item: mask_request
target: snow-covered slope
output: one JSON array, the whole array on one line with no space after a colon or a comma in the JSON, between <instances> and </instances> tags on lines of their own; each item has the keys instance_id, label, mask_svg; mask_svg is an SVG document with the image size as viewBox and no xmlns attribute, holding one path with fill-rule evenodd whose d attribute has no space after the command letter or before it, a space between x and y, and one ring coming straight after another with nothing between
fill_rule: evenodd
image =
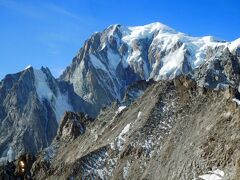
<instances>
[{"instance_id":1,"label":"snow-covered slope","mask_svg":"<svg viewBox=\"0 0 240 180\"><path fill-rule=\"evenodd\" d=\"M68 94L62 94L56 82L52 84L55 84L54 89L51 89L48 83L48 79L46 74L45 74L43 70L40 70L34 69L35 83L36 91L39 99L42 103L45 100L47 100L53 109L58 123L61 119L66 111L73 111L73 109L71 105L69 103ZM54 91L55 89L55 93Z\"/></svg>"},{"instance_id":2,"label":"snow-covered slope","mask_svg":"<svg viewBox=\"0 0 240 180\"><path fill-rule=\"evenodd\" d=\"M134 66L134 64L138 64L139 67L143 63L142 69L144 73L144 78L147 79L152 78L156 80L173 78L177 75L183 73L182 68L185 59L189 64L192 70L198 67L206 61L206 57L208 49L215 49L218 47L228 48L231 52L240 45L240 40L229 42L219 40L211 36L197 37L192 37L183 33L175 31L175 30L167 26L160 23L153 23L148 25L143 26L131 27L120 27L120 31L122 34L121 40L117 40L118 44L125 43L128 45L128 50L126 55L124 58L125 62L130 66ZM144 62L141 56L143 50L147 51L147 49L142 49L134 48L134 43L143 39L150 41L150 45L148 51L152 51L155 55L148 69L147 65L150 62ZM113 36L113 32L109 37ZM114 61L114 59L110 59L110 61ZM162 57L157 57L158 54ZM117 27L115 26L113 29ZM114 37L118 38L117 36Z\"/></svg>"},{"instance_id":3,"label":"snow-covered slope","mask_svg":"<svg viewBox=\"0 0 240 180\"><path fill-rule=\"evenodd\" d=\"M69 82L73 85L75 92L85 100L96 107L96 113L102 107L117 99L122 100L124 90L127 86L139 80L147 80L152 79L156 80L167 79L172 79L181 74L193 74L194 70L224 52L229 51L235 53L240 44L239 40L228 42L217 39L211 36L199 37L193 37L177 31L167 26L160 23L153 23L145 26L127 27L119 25L113 25L101 32L93 34L90 39L85 42L84 46L80 50L78 55L74 58L73 62L65 71L60 79Z\"/></svg>"},{"instance_id":4,"label":"snow-covered slope","mask_svg":"<svg viewBox=\"0 0 240 180\"><path fill-rule=\"evenodd\" d=\"M230 42L229 41L228 47L231 52L232 52L238 48L240 47L240 38L237 39L237 40Z\"/></svg>"}]
</instances>

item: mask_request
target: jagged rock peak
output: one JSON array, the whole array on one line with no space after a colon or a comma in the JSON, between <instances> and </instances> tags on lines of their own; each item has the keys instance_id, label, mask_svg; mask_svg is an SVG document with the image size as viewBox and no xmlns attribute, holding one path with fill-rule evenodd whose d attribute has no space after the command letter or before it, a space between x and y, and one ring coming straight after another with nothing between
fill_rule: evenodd
<instances>
[{"instance_id":1,"label":"jagged rock peak","mask_svg":"<svg viewBox=\"0 0 240 180\"><path fill-rule=\"evenodd\" d=\"M32 67L29 67L18 73L6 75L4 79L0 83L0 120L1 124L0 129L1 132L0 137L0 156L5 157L9 147L11 146L16 153L16 157L17 157L26 152L34 153L50 144L57 132L58 124L65 111L70 110L74 110L70 104L70 98L68 95L69 88L65 91L62 90L64 86L59 83L52 75L49 69L47 68L36 69Z\"/></svg>"}]
</instances>

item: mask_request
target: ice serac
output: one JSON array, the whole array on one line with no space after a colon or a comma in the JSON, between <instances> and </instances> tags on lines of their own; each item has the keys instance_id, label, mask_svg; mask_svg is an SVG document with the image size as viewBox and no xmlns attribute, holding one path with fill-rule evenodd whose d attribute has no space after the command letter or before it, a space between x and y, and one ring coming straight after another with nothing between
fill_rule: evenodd
<instances>
[{"instance_id":1,"label":"ice serac","mask_svg":"<svg viewBox=\"0 0 240 180\"><path fill-rule=\"evenodd\" d=\"M110 26L102 32L94 33L85 43L77 55L73 60L72 64L65 70L60 79L68 82L73 85L75 92L86 101L94 105L94 113L98 114L100 108L107 105L117 99L122 100L126 87L137 81L153 79L155 80L172 79L182 74L189 74L193 75L193 71L198 68L207 61L211 61L217 55L209 52L218 50L219 55L228 50L232 54L239 53L239 40L228 42L217 39L211 36L199 37L192 37L186 34L177 31L161 23L154 23L144 26L128 27L117 25Z\"/></svg>"}]
</instances>

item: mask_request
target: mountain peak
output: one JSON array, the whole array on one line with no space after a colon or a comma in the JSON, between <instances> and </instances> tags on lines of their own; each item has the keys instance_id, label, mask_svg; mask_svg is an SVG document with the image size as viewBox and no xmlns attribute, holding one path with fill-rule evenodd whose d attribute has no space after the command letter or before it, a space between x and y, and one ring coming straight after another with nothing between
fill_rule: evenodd
<instances>
[{"instance_id":1,"label":"mountain peak","mask_svg":"<svg viewBox=\"0 0 240 180\"><path fill-rule=\"evenodd\" d=\"M32 67L33 66L29 65L23 70L26 70Z\"/></svg>"},{"instance_id":2,"label":"mountain peak","mask_svg":"<svg viewBox=\"0 0 240 180\"><path fill-rule=\"evenodd\" d=\"M121 26L121 28L120 28L123 35L123 41L124 39L127 43L127 44L131 42L136 39L141 39L148 38L152 37L153 34L158 33L164 33L175 34L178 32L176 31L170 27L163 24L159 22L154 22L156 23L153 23L141 26L131 26L127 27Z\"/></svg>"},{"instance_id":3,"label":"mountain peak","mask_svg":"<svg viewBox=\"0 0 240 180\"><path fill-rule=\"evenodd\" d=\"M146 24L148 25L138 26L134 26L128 27L129 29L134 31L135 30L149 31L150 32L155 31L170 32L177 32L174 29L166 25L159 22L153 22L155 23Z\"/></svg>"}]
</instances>

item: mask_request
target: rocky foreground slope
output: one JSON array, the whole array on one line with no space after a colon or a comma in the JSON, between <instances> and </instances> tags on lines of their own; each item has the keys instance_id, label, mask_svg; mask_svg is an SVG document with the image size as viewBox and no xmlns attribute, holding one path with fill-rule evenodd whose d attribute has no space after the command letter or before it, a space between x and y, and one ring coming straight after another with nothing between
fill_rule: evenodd
<instances>
[{"instance_id":1,"label":"rocky foreground slope","mask_svg":"<svg viewBox=\"0 0 240 180\"><path fill-rule=\"evenodd\" d=\"M195 179L200 179L199 176L207 174L210 171L218 170L224 173L224 179L239 179L240 171L240 150L239 146L240 142L239 130L240 126L239 115L239 104L235 102L235 98L240 95L236 89L228 88L218 91L197 86L196 82L187 77L180 77L171 81L161 81L148 88L142 97L128 107L121 106L116 103L103 111L95 121L87 120L82 116L72 113L66 113L63 122L68 122L73 125L68 126L65 124L61 131L62 136L58 136L53 142L51 146L39 154L37 159L32 168L32 173L35 179L148 179L159 179L163 180L174 179L178 180ZM73 128L75 120L80 123L84 121L84 133L78 133L78 137L74 139L69 137L76 135Z\"/></svg>"}]
</instances>

